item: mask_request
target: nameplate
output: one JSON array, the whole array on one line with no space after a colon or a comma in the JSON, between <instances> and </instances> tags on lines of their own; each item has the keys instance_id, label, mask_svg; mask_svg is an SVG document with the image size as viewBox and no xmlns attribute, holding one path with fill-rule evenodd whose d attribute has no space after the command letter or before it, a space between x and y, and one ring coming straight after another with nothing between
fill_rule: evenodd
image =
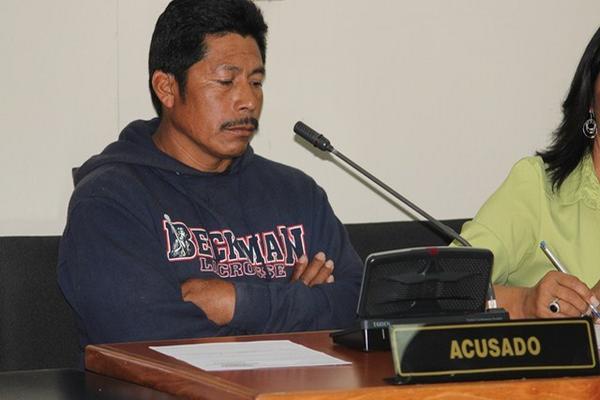
<instances>
[{"instance_id":1,"label":"nameplate","mask_svg":"<svg viewBox=\"0 0 600 400\"><path fill-rule=\"evenodd\" d=\"M600 373L596 340L592 321L587 318L568 319L520 320L494 322L424 325L394 325L390 327L390 340L396 376L390 379L395 383L439 382L491 379L511 379L529 377L543 377L596 375Z\"/></svg>"}]
</instances>

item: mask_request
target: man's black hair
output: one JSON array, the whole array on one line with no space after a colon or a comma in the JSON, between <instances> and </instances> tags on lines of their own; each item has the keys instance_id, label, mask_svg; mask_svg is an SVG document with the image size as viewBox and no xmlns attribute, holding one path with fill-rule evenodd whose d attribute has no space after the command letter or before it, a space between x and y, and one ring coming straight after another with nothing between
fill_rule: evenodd
<instances>
[{"instance_id":1,"label":"man's black hair","mask_svg":"<svg viewBox=\"0 0 600 400\"><path fill-rule=\"evenodd\" d=\"M206 52L205 35L233 33L254 38L258 46L264 63L266 59L266 36L268 28L258 7L251 0L173 0L157 20L150 47L149 58L149 84L153 105L158 115L162 116L162 104L152 88L152 76L155 71L159 70L173 75L178 85L181 95L184 100L188 69L203 58Z\"/></svg>"},{"instance_id":2,"label":"man's black hair","mask_svg":"<svg viewBox=\"0 0 600 400\"><path fill-rule=\"evenodd\" d=\"M585 137L582 132L583 123L589 118L589 110L594 108L594 101L595 95L594 90L600 69L600 29L598 29L587 46L577 68L567 96L562 106L563 114L562 122L553 134L553 140L551 144L546 150L537 152L547 165L546 169L550 176L553 190L558 190L570 173L575 169L587 152L592 150L593 141Z\"/></svg>"}]
</instances>

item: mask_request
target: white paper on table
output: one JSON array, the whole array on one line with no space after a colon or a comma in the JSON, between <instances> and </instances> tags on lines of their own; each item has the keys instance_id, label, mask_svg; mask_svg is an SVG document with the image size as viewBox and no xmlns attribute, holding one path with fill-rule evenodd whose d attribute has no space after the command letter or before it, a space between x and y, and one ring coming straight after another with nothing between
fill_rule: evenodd
<instances>
[{"instance_id":1,"label":"white paper on table","mask_svg":"<svg viewBox=\"0 0 600 400\"><path fill-rule=\"evenodd\" d=\"M595 333L598 349L600 349L600 326L598 323L594 323L594 327Z\"/></svg>"},{"instance_id":2,"label":"white paper on table","mask_svg":"<svg viewBox=\"0 0 600 400\"><path fill-rule=\"evenodd\" d=\"M165 346L151 346L150 349L170 356L207 371L243 370L248 369L292 367L346 365L351 363L326 354L286 340L269 340L263 341L211 343Z\"/></svg>"}]
</instances>

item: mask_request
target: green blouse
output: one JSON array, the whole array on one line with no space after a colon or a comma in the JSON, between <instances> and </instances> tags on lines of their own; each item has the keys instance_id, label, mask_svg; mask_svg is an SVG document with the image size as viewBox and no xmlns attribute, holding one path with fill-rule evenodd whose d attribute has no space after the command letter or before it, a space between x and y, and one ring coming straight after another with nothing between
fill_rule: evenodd
<instances>
[{"instance_id":1,"label":"green blouse","mask_svg":"<svg viewBox=\"0 0 600 400\"><path fill-rule=\"evenodd\" d=\"M546 174L544 163L540 157L528 157L517 162L504 182L480 209L475 218L464 226L461 233L473 246L491 249L494 255L493 280L495 284L532 287L553 267L540 249L539 244L543 239L571 273L579 278L591 288L600 280L600 184L595 174L592 158L589 153L564 182L557 193L552 192L549 178Z\"/></svg>"}]
</instances>

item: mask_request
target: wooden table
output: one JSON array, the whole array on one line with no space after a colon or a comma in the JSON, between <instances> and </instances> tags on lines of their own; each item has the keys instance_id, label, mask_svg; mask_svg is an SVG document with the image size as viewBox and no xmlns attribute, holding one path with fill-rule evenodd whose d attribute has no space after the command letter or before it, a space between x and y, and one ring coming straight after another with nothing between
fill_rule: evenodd
<instances>
[{"instance_id":1,"label":"wooden table","mask_svg":"<svg viewBox=\"0 0 600 400\"><path fill-rule=\"evenodd\" d=\"M391 354L387 352L366 353L342 347L332 343L327 332L306 332L302 333L160 341L102 345L91 345L86 348L86 368L92 371L154 388L161 391L192 399L309 399L314 400L361 399L436 399L512 399L600 399L600 377L537 379L398 386L385 384L383 378L394 375ZM351 362L351 366L305 367L214 372L208 372L149 349L149 346L217 342L236 342L254 340L288 340Z\"/></svg>"}]
</instances>

